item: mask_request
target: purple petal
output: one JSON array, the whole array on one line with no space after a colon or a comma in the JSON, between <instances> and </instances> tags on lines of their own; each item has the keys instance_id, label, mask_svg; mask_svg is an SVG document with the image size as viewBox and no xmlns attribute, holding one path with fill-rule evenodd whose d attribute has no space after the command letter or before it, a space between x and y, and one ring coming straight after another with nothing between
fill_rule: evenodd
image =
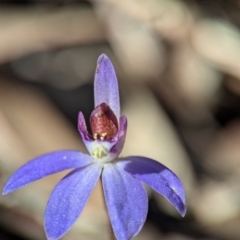
<instances>
[{"instance_id":1,"label":"purple petal","mask_svg":"<svg viewBox=\"0 0 240 240\"><path fill-rule=\"evenodd\" d=\"M60 181L54 189L50 197L46 208L45 215L45 220L44 224L47 237L49 240L53 240L61 238L72 226L79 216L88 200L88 199L100 176L102 168L100 165L92 164L92 165L75 170L70 173Z\"/></svg>"},{"instance_id":2,"label":"purple petal","mask_svg":"<svg viewBox=\"0 0 240 240\"><path fill-rule=\"evenodd\" d=\"M119 96L118 83L115 71L111 61L105 54L102 54L98 59L94 82L94 91L95 107L104 102L110 107L116 116L119 122L120 114L120 105Z\"/></svg>"},{"instance_id":3,"label":"purple petal","mask_svg":"<svg viewBox=\"0 0 240 240\"><path fill-rule=\"evenodd\" d=\"M124 171L118 168L116 164L109 164L105 165L102 176L104 194L109 215L109 216L115 236L119 240L128 240L138 234L142 227L146 219L147 212L148 208L148 200L146 192L141 182Z\"/></svg>"},{"instance_id":4,"label":"purple petal","mask_svg":"<svg viewBox=\"0 0 240 240\"><path fill-rule=\"evenodd\" d=\"M5 186L2 194L5 195L27 184L47 176L68 169L82 167L88 165L92 162L92 157L86 154L77 151L69 150L62 150L43 155L36 158L30 161L21 167L10 177Z\"/></svg>"},{"instance_id":5,"label":"purple petal","mask_svg":"<svg viewBox=\"0 0 240 240\"><path fill-rule=\"evenodd\" d=\"M85 140L92 142L94 141L93 137L90 135L87 129L86 122L84 116L82 112L79 112L78 117L78 129L81 135L82 139L86 146Z\"/></svg>"},{"instance_id":6,"label":"purple petal","mask_svg":"<svg viewBox=\"0 0 240 240\"><path fill-rule=\"evenodd\" d=\"M116 157L120 154L123 148L125 141L127 130L127 119L125 115L122 115L120 119L120 125L119 130L117 136L116 135L117 140L115 144L115 145L112 146L110 152L113 154L117 154Z\"/></svg>"},{"instance_id":7,"label":"purple petal","mask_svg":"<svg viewBox=\"0 0 240 240\"><path fill-rule=\"evenodd\" d=\"M122 159L116 164L120 167L125 171L131 174L138 179L146 183L156 191L165 197L178 211L183 217L186 213L186 206L184 190L181 182L179 178L169 169L163 165L156 161L148 158L140 157L129 157Z\"/></svg>"}]
</instances>

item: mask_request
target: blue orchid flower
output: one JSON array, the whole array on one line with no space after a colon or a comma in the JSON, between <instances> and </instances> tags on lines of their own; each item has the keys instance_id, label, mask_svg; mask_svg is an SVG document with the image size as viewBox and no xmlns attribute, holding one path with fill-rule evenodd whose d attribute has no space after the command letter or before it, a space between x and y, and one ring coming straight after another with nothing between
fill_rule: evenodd
<instances>
[{"instance_id":1,"label":"blue orchid flower","mask_svg":"<svg viewBox=\"0 0 240 240\"><path fill-rule=\"evenodd\" d=\"M114 234L117 240L129 240L139 233L145 222L148 209L148 198L143 183L147 184L157 192L165 197L177 210L183 217L186 212L186 207L184 191L182 184L179 178L169 169L155 160L139 156L134 156L122 158L118 158L124 144L127 128L127 119L124 115L120 117L120 108L118 84L114 68L110 60L106 55L102 54L98 60L94 83L95 108L92 112L90 118L90 131L88 131L83 114L79 112L78 128L83 141L89 153L87 154L78 151L70 150L63 150L57 151L40 156L30 161L18 169L10 178L7 182L3 190L3 196L27 184L52 174L69 169L74 169L61 180L53 190L46 207L44 222L46 235L48 240L55 240L60 238L70 229L81 213L88 200L90 195L98 180L101 178L105 200L110 220Z\"/></svg>"}]
</instances>

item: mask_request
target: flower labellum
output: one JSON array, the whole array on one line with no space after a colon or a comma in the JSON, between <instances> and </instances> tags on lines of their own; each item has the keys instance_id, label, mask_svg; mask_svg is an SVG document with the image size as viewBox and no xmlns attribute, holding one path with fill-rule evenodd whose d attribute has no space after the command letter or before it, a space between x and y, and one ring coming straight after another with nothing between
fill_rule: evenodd
<instances>
[{"instance_id":1,"label":"flower labellum","mask_svg":"<svg viewBox=\"0 0 240 240\"><path fill-rule=\"evenodd\" d=\"M53 190L47 204L44 219L45 232L48 240L56 240L61 238L72 226L79 216L88 200L92 191L100 177L102 178L103 191L110 220L116 240L130 240L139 233L143 226L146 219L148 207L148 199L143 183L148 185L168 200L183 217L186 212L186 207L184 191L182 184L179 178L169 169L155 160L139 156L134 156L122 158L118 158L124 145L127 128L127 119L124 115L120 117L120 106L118 84L114 68L110 60L106 55L102 54L98 60L94 83L94 87L95 109L91 112L90 121L91 132L87 130L85 119L82 113L79 113L78 126L79 132L84 143L90 154L72 150L63 150L57 151L40 156L30 161L18 169L8 180L3 190L3 196L27 184L52 174L69 169L74 169L62 179Z\"/></svg>"},{"instance_id":2,"label":"flower labellum","mask_svg":"<svg viewBox=\"0 0 240 240\"><path fill-rule=\"evenodd\" d=\"M93 111L90 117L90 123L93 136L94 140L100 138L101 140L113 138L116 135L118 130L118 126L117 119L113 112L110 108L106 103L102 103L96 107Z\"/></svg>"}]
</instances>

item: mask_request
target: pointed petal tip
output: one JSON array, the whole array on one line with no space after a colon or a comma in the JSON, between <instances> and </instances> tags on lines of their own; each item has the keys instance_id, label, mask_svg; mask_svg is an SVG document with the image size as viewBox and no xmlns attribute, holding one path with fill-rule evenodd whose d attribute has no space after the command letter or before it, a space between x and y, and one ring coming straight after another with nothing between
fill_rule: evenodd
<instances>
[{"instance_id":1,"label":"pointed petal tip","mask_svg":"<svg viewBox=\"0 0 240 240\"><path fill-rule=\"evenodd\" d=\"M99 56L98 60L99 64L100 62L106 60L110 60L108 56L104 53L103 53Z\"/></svg>"},{"instance_id":2,"label":"pointed petal tip","mask_svg":"<svg viewBox=\"0 0 240 240\"><path fill-rule=\"evenodd\" d=\"M4 196L11 192L12 191L8 191L5 186L2 192L2 196Z\"/></svg>"},{"instance_id":3,"label":"pointed petal tip","mask_svg":"<svg viewBox=\"0 0 240 240\"><path fill-rule=\"evenodd\" d=\"M185 212L180 214L182 216L180 217L185 217L186 213L186 210Z\"/></svg>"},{"instance_id":4,"label":"pointed petal tip","mask_svg":"<svg viewBox=\"0 0 240 240\"><path fill-rule=\"evenodd\" d=\"M186 205L184 205L182 210L180 211L179 212L182 217L185 217L186 213L187 210Z\"/></svg>"},{"instance_id":5,"label":"pointed petal tip","mask_svg":"<svg viewBox=\"0 0 240 240\"><path fill-rule=\"evenodd\" d=\"M10 177L7 182L6 182L4 187L2 191L2 196L4 196L14 191L14 190L16 190L11 188L12 184L12 178Z\"/></svg>"},{"instance_id":6,"label":"pointed petal tip","mask_svg":"<svg viewBox=\"0 0 240 240\"><path fill-rule=\"evenodd\" d=\"M57 238L50 236L47 230L47 228L45 220L44 219L43 226L44 224L44 229L46 237L47 240L57 240L61 237Z\"/></svg>"},{"instance_id":7,"label":"pointed petal tip","mask_svg":"<svg viewBox=\"0 0 240 240\"><path fill-rule=\"evenodd\" d=\"M114 73L115 76L115 72L114 67L111 60L110 59L107 55L103 53L104 54L101 54L98 58L97 62L96 73L101 72L105 72L103 71L107 70L111 72L113 69ZM105 90L104 88L103 90Z\"/></svg>"},{"instance_id":8,"label":"pointed petal tip","mask_svg":"<svg viewBox=\"0 0 240 240\"><path fill-rule=\"evenodd\" d=\"M173 205L182 217L184 217L186 214L187 209L186 204L185 196L184 189L182 194L181 195L179 191L178 193L176 192L175 192L179 199L178 204L177 201L174 205L172 202ZM183 190L183 187L182 188Z\"/></svg>"},{"instance_id":9,"label":"pointed petal tip","mask_svg":"<svg viewBox=\"0 0 240 240\"><path fill-rule=\"evenodd\" d=\"M46 236L46 239L49 240L57 240L61 238L64 234L63 235L58 237L54 237L49 235L46 229L45 222L44 223L44 228Z\"/></svg>"}]
</instances>

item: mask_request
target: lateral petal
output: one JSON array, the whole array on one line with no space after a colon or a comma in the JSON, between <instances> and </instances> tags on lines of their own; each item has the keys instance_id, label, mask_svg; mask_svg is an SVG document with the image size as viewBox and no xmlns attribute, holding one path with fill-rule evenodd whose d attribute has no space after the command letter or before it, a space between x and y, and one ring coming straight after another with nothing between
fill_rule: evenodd
<instances>
[{"instance_id":1,"label":"lateral petal","mask_svg":"<svg viewBox=\"0 0 240 240\"><path fill-rule=\"evenodd\" d=\"M47 176L64 170L86 166L92 163L92 157L86 154L82 153L78 151L68 150L61 150L59 151L51 152L38 157L28 162L17 170L8 180L3 190L3 196L27 184Z\"/></svg>"},{"instance_id":2,"label":"lateral petal","mask_svg":"<svg viewBox=\"0 0 240 240\"><path fill-rule=\"evenodd\" d=\"M127 130L127 119L125 115L122 115L120 119L120 125L119 130L117 136L112 140L117 142L114 143L116 144L112 146L110 152L114 157L115 158L120 154L123 148L125 141ZM118 140L115 140L116 139Z\"/></svg>"},{"instance_id":3,"label":"lateral petal","mask_svg":"<svg viewBox=\"0 0 240 240\"><path fill-rule=\"evenodd\" d=\"M128 173L132 175L136 178L146 183L156 191L165 197L177 210L183 217L186 213L186 204L184 190L183 186L179 178L169 169L163 165L156 161L148 158L135 156L129 157L119 160L116 164Z\"/></svg>"},{"instance_id":4,"label":"lateral petal","mask_svg":"<svg viewBox=\"0 0 240 240\"><path fill-rule=\"evenodd\" d=\"M102 167L93 163L92 165L77 169L71 172L60 181L56 186L51 194L46 208L45 215L45 219L44 224L47 237L50 240L56 240L62 237L71 227L77 219L84 207L87 202L89 197L99 178L101 173Z\"/></svg>"},{"instance_id":5,"label":"lateral petal","mask_svg":"<svg viewBox=\"0 0 240 240\"><path fill-rule=\"evenodd\" d=\"M142 227L146 219L148 207L148 200L146 192L141 182L124 171L115 164L106 164L104 168L102 176L103 187L106 204L114 233L117 240L129 240L133 237L138 234Z\"/></svg>"}]
</instances>

